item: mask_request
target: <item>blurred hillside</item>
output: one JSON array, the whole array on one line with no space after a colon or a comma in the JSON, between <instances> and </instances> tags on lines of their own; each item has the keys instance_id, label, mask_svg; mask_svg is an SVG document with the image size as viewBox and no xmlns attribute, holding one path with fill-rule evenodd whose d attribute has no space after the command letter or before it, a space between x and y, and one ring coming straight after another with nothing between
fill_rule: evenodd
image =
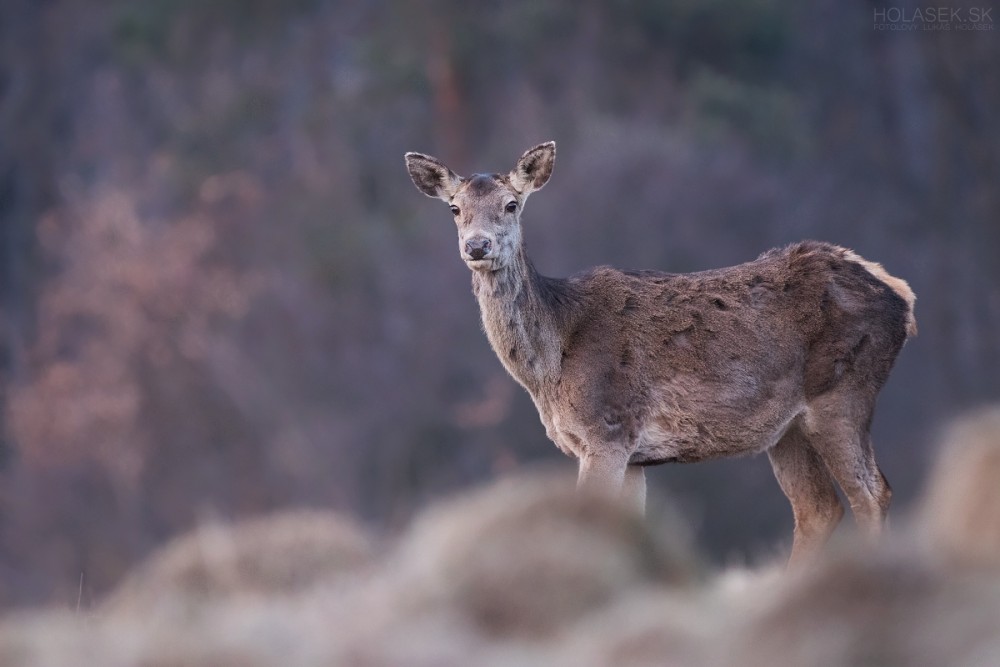
<instances>
[{"instance_id":1,"label":"blurred hillside","mask_svg":"<svg viewBox=\"0 0 1000 667\"><path fill-rule=\"evenodd\" d=\"M903 509L922 479L938 423L961 409L1000 396L1000 81L1000 38L995 31L894 32L873 29L873 5L860 2L767 0L460 3L189 0L7 0L0 10L0 604L65 603L88 602L155 546L210 514L233 518L291 505L332 507L392 530L429 499L539 459L559 459L526 395L506 376L484 338L446 209L413 190L401 161L407 149L435 154L460 172L507 170L526 147L551 138L560 144L554 178L529 204L524 229L536 264L544 274L565 275L597 263L687 272L745 261L774 245L812 237L851 247L909 282L916 292L920 337L908 343L881 400L874 427L880 462ZM651 470L650 481L674 495L699 527L700 544L718 559L753 558L791 535L791 513L763 457L746 460Z\"/></svg>"}]
</instances>

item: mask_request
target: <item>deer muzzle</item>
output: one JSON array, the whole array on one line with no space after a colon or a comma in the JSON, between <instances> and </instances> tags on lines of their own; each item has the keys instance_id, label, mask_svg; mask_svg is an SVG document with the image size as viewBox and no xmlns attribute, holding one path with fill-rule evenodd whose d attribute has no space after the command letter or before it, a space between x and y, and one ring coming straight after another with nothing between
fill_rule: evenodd
<instances>
[{"instance_id":1,"label":"deer muzzle","mask_svg":"<svg viewBox=\"0 0 1000 667\"><path fill-rule=\"evenodd\" d=\"M492 244L490 240L483 237L475 237L466 241L465 246L465 253L467 257L472 260L481 260L487 257L492 248Z\"/></svg>"}]
</instances>

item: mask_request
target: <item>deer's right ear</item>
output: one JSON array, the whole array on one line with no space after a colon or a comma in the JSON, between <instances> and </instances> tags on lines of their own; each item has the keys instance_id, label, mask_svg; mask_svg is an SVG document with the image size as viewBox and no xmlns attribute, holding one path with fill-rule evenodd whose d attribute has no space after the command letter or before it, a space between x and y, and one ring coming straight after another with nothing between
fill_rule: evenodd
<instances>
[{"instance_id":1,"label":"deer's right ear","mask_svg":"<svg viewBox=\"0 0 1000 667\"><path fill-rule=\"evenodd\" d=\"M414 152L409 152L404 155L409 174L413 182L420 191L429 196L447 201L456 193L461 184L462 179L434 157Z\"/></svg>"}]
</instances>

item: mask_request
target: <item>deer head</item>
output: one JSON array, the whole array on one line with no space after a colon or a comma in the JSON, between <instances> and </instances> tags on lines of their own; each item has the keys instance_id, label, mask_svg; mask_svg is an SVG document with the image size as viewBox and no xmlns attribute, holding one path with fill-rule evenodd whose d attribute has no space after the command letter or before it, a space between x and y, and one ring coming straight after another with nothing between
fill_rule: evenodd
<instances>
[{"instance_id":1,"label":"deer head","mask_svg":"<svg viewBox=\"0 0 1000 667\"><path fill-rule=\"evenodd\" d=\"M546 142L526 151L509 174L475 174L466 178L460 177L437 159L420 153L410 152L405 155L408 171L416 187L426 195L441 199L449 204L458 229L460 256L473 271L496 271L510 264L514 259L521 245L520 215L528 195L544 186L551 175L555 157L555 142Z\"/></svg>"}]
</instances>

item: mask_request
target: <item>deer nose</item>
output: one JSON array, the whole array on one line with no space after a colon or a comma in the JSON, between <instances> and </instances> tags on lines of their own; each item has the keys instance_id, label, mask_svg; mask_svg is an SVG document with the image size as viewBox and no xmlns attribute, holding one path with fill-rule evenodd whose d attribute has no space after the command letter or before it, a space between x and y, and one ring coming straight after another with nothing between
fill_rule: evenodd
<instances>
[{"instance_id":1,"label":"deer nose","mask_svg":"<svg viewBox=\"0 0 1000 667\"><path fill-rule=\"evenodd\" d=\"M465 244L465 248L466 254L474 260L481 260L491 251L491 240L480 237L476 237L469 240Z\"/></svg>"}]
</instances>

